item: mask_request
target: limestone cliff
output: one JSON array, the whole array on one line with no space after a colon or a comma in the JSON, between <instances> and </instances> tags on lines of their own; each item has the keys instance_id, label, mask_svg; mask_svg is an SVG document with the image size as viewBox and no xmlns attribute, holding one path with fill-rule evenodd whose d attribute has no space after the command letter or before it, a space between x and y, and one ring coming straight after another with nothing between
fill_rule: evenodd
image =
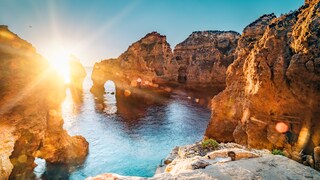
<instances>
[{"instance_id":1,"label":"limestone cliff","mask_svg":"<svg viewBox=\"0 0 320 180\"><path fill-rule=\"evenodd\" d=\"M158 76L163 76L166 72L166 66L169 62L172 56L172 51L169 45L166 40L166 36L161 35L157 32L153 32L148 34L144 37L138 41L132 44L118 59L119 62L122 69L127 70L133 69L137 71L149 73L153 73L153 75Z\"/></svg>"},{"instance_id":2,"label":"limestone cliff","mask_svg":"<svg viewBox=\"0 0 320 180\"><path fill-rule=\"evenodd\" d=\"M233 141L253 147L260 148L283 148L293 158L299 160L298 152L311 153L314 147L320 145L320 124L319 120L320 104L320 36L319 32L320 22L320 0L311 0L294 12L276 18L272 15L263 16L246 28L239 40L237 51L237 58L234 63L229 66L227 73L227 89L212 99L212 116L205 135L220 141Z\"/></svg>"},{"instance_id":3,"label":"limestone cliff","mask_svg":"<svg viewBox=\"0 0 320 180\"><path fill-rule=\"evenodd\" d=\"M187 39L177 45L174 50L173 60L172 58L171 64L175 66L175 71L172 75L175 79L181 82L189 84L194 84L198 85L203 84L209 85L214 84L225 84L226 72L227 68L234 60L234 54L240 34L236 32L232 31L198 31L192 33Z\"/></svg>"},{"instance_id":4,"label":"limestone cliff","mask_svg":"<svg viewBox=\"0 0 320 180\"><path fill-rule=\"evenodd\" d=\"M92 76L94 84L92 91L102 90L102 87L106 80L112 80L122 83L115 83L128 88L132 85L136 85L136 80L140 78L144 82L155 84L183 83L189 85L201 85L210 86L214 84L225 84L225 76L227 67L234 61L234 54L237 44L238 38L241 36L237 33L232 31L201 31L193 33L184 41L176 46L173 54L169 44L166 42L166 37L156 32L150 33L138 41L134 43L120 56L116 59L105 60L95 64Z\"/></svg>"},{"instance_id":5,"label":"limestone cliff","mask_svg":"<svg viewBox=\"0 0 320 180\"><path fill-rule=\"evenodd\" d=\"M0 26L0 125L1 132L0 145L0 175L1 179L19 179L29 179L33 177L32 172L35 165L34 162L35 157L41 157L52 163L81 163L84 159L88 151L88 144L84 138L80 136L70 137L62 127L63 121L60 110L60 106L65 96L65 88L62 80L49 66L46 60L43 59L28 42L24 41L15 34L9 31L7 26Z\"/></svg>"},{"instance_id":6,"label":"limestone cliff","mask_svg":"<svg viewBox=\"0 0 320 180\"><path fill-rule=\"evenodd\" d=\"M121 55L116 59L110 59L95 63L92 75L92 79L94 84L91 90L93 92L100 92L104 90L103 87L104 83L108 80L114 81L116 85L119 90L118 93L123 93L122 91L131 89L138 86L146 86L151 87L158 86L155 82L164 77L168 70L167 65L172 57L172 52L170 46L166 41L166 37L156 32L148 33L145 37L134 43Z\"/></svg>"}]
</instances>

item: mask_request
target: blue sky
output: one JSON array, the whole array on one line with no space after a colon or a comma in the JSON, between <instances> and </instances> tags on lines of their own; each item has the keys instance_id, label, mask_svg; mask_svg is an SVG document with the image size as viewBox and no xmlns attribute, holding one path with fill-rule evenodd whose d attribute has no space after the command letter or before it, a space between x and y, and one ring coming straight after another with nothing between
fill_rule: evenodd
<instances>
[{"instance_id":1,"label":"blue sky","mask_svg":"<svg viewBox=\"0 0 320 180\"><path fill-rule=\"evenodd\" d=\"M138 40L149 32L156 31L167 36L167 40L173 49L175 45L188 37L193 31L204 30L234 30L241 33L244 27L264 14L273 12L278 16L282 13L286 13L299 7L305 2L302 0L89 0L85 1L77 0L0 0L0 24L8 25L11 30L34 45L40 53L46 57L58 48L62 48L75 55L86 65L92 65L96 61L107 58L116 57L126 50L129 45Z\"/></svg>"}]
</instances>

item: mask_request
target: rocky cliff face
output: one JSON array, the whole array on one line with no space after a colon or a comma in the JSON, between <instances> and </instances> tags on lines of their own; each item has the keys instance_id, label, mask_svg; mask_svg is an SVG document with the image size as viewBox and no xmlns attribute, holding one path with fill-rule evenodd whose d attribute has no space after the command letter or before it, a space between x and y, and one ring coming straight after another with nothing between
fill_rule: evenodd
<instances>
[{"instance_id":1,"label":"rocky cliff face","mask_svg":"<svg viewBox=\"0 0 320 180\"><path fill-rule=\"evenodd\" d=\"M0 55L1 59L0 64L0 127L1 131L0 146L0 175L1 179L19 179L27 179L32 178L32 171L35 166L34 161L35 157L40 157L45 159L51 163L81 163L88 152L88 144L84 138L80 136L70 137L62 127L63 121L61 115L60 106L65 96L65 89L62 79L50 68L48 64L35 50L29 43L21 39L15 34L9 31L7 26L0 26Z\"/></svg>"},{"instance_id":2,"label":"rocky cliff face","mask_svg":"<svg viewBox=\"0 0 320 180\"><path fill-rule=\"evenodd\" d=\"M136 71L145 72L149 72L154 73L155 76L162 76L166 74L166 67L170 60L172 56L172 51L169 45L166 40L166 36L161 35L157 32L153 32L148 34L144 37L130 46L127 51L122 54L118 59L121 67L125 70L135 69Z\"/></svg>"},{"instance_id":3,"label":"rocky cliff face","mask_svg":"<svg viewBox=\"0 0 320 180\"><path fill-rule=\"evenodd\" d=\"M102 61L94 65L94 69L92 75L92 79L94 84L91 90L92 92L96 92L103 91L103 85L107 80L111 80L115 82L118 89L121 90L128 90L139 85L154 87L153 81L154 82L161 78L168 72L167 65L172 57L172 52L170 46L166 41L166 37L155 32L153 32L148 34L144 37L138 41L134 43L121 55L116 59L110 59Z\"/></svg>"},{"instance_id":4,"label":"rocky cliff face","mask_svg":"<svg viewBox=\"0 0 320 180\"><path fill-rule=\"evenodd\" d=\"M156 32L150 33L138 41L134 43L120 56L116 59L105 60L95 64L92 75L93 85L92 92L103 91L103 84L108 80L113 80L120 89L126 89L137 86L136 79L141 79L141 84L153 87L153 85L175 83L185 83L188 85L203 85L210 86L214 84L225 84L225 75L227 67L234 61L234 54L239 36L241 36L237 33L232 31L205 31L201 32L194 32L184 41L176 46L173 55L169 44L166 42L166 37Z\"/></svg>"},{"instance_id":5,"label":"rocky cliff face","mask_svg":"<svg viewBox=\"0 0 320 180\"><path fill-rule=\"evenodd\" d=\"M186 40L180 43L175 47L174 52L173 58L171 63L175 68L176 71L172 75L174 79L179 81L179 82L198 85L201 84L225 84L226 72L227 68L234 60L234 54L240 34L236 32L232 31L198 31L192 33Z\"/></svg>"},{"instance_id":6,"label":"rocky cliff face","mask_svg":"<svg viewBox=\"0 0 320 180\"><path fill-rule=\"evenodd\" d=\"M299 9L275 19L274 15L265 15L247 27L239 40L237 51L237 60L227 70L227 89L212 99L212 116L205 135L220 141L233 141L253 147L260 148L284 148L287 153L294 158L299 160L297 153L302 150L307 153L311 153L314 147L320 145L320 124L319 120L320 104L320 52L319 48L320 44L320 4L319 0L311 0Z\"/></svg>"}]
</instances>

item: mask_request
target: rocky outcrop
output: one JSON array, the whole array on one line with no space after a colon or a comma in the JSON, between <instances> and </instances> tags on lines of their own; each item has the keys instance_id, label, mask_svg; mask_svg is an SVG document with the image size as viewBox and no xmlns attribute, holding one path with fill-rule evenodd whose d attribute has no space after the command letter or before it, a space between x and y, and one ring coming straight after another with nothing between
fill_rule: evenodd
<instances>
[{"instance_id":1,"label":"rocky outcrop","mask_svg":"<svg viewBox=\"0 0 320 180\"><path fill-rule=\"evenodd\" d=\"M93 81L93 87L91 88L91 92L100 93L104 91L104 83L108 80L112 80L116 85L117 93L124 94L126 90L129 92L133 92L135 87L153 87L157 88L160 86L157 84L160 77L164 77L168 70L166 65L168 64L172 56L170 45L166 41L166 37L155 32L153 32L148 34L144 37L138 41L134 43L121 55L116 59L110 59L95 63L92 75L91 77Z\"/></svg>"},{"instance_id":2,"label":"rocky outcrop","mask_svg":"<svg viewBox=\"0 0 320 180\"><path fill-rule=\"evenodd\" d=\"M36 52L32 45L18 37L17 35L9 31L7 26L0 26L0 100L0 127L1 131L0 146L0 175L1 179L19 179L31 179L33 175L32 171L35 166L34 161L35 157L41 157L52 163L79 163L83 161L88 151L88 144L84 138L80 136L70 137L62 127L63 121L60 110L60 106L65 96L65 87L62 80L55 71L50 68L48 63Z\"/></svg>"},{"instance_id":3,"label":"rocky outcrop","mask_svg":"<svg viewBox=\"0 0 320 180\"><path fill-rule=\"evenodd\" d=\"M138 71L142 73L146 73L151 75L160 77L165 75L167 70L166 67L170 60L172 56L172 52L170 46L166 40L166 36L161 35L157 32L153 32L148 34L144 37L130 46L126 52L125 52L117 59L120 64L121 70L133 70Z\"/></svg>"},{"instance_id":4,"label":"rocky outcrop","mask_svg":"<svg viewBox=\"0 0 320 180\"><path fill-rule=\"evenodd\" d=\"M228 75L226 80L227 86L226 91L230 91L229 94L234 94L235 98L239 94L235 94L230 87L231 83L234 83L234 81L239 80L239 75L244 75L240 69L244 66L246 56L250 53L254 46L260 39L263 35L267 27L271 20L275 18L275 14L270 14L268 15L264 15L262 16L254 22L247 26L244 30L238 42L238 46L236 51L237 57L236 61L232 63L228 69ZM214 137L220 141L234 141L233 132L237 124L237 120L233 121L221 120L212 127L210 123L207 129L206 135L210 137ZM216 108L211 113L216 115L221 114L221 116L229 116L233 114L236 109L241 107L236 107L234 102L230 102L229 105L231 109L227 110L220 108L218 103L212 104L212 108ZM218 130L221 134L220 136L211 134L209 133L214 131L218 134ZM239 82L239 86L242 85L243 82ZM214 98L218 98L222 95L219 95ZM232 73L238 69L237 73ZM223 131L219 131L220 128L224 130ZM228 111L230 115L226 114Z\"/></svg>"},{"instance_id":5,"label":"rocky outcrop","mask_svg":"<svg viewBox=\"0 0 320 180\"><path fill-rule=\"evenodd\" d=\"M175 47L174 52L173 58L170 63L177 68L175 68L176 71L172 75L174 79L180 82L190 84L199 85L203 84L206 85L221 84L225 85L226 72L227 68L234 60L234 54L240 34L236 32L232 31L196 31L191 34L187 39L180 43Z\"/></svg>"},{"instance_id":6,"label":"rocky outcrop","mask_svg":"<svg viewBox=\"0 0 320 180\"><path fill-rule=\"evenodd\" d=\"M283 156L273 155L268 150L261 150L249 149L243 146L233 143L222 143L218 146L219 150L208 152L208 156L200 156L195 154L190 157L182 156L178 155L170 164L162 168L154 177L148 178L124 176L113 174L104 174L87 178L87 180L101 180L108 179L131 180L149 180L198 179L209 179L207 180L216 179L308 179L306 178L315 179L320 178L320 176L318 172L309 167L305 166ZM198 147L197 142L196 144L183 147L178 147L180 153L186 149L194 149ZM229 156L230 152L234 153L237 158L233 159Z\"/></svg>"},{"instance_id":7,"label":"rocky outcrop","mask_svg":"<svg viewBox=\"0 0 320 180\"><path fill-rule=\"evenodd\" d=\"M125 89L133 92L135 87L139 86L152 87L158 88L158 86L165 88L168 86L176 85L180 82L188 86L211 86L216 84L225 86L225 76L227 67L233 62L237 41L240 35L232 31L204 31L193 33L184 41L176 46L173 55L169 44L166 42L166 37L156 32L150 33L138 41L134 43L120 56L116 59L108 59L95 64L92 75L92 79L94 83L91 91L102 93L104 83L108 80L113 80L120 91ZM124 92L120 92L122 95Z\"/></svg>"},{"instance_id":8,"label":"rocky outcrop","mask_svg":"<svg viewBox=\"0 0 320 180\"><path fill-rule=\"evenodd\" d=\"M294 12L276 18L272 15L265 15L247 27L240 38L236 52L238 56L234 63L229 66L227 73L227 89L212 99L212 116L205 135L220 141L231 141L257 148L283 148L290 157L300 161L299 152L311 154L314 147L320 145L320 125L319 121L320 103L320 66L319 62L320 54L319 48L320 44L319 32L320 20L320 0L312 0Z\"/></svg>"}]
</instances>

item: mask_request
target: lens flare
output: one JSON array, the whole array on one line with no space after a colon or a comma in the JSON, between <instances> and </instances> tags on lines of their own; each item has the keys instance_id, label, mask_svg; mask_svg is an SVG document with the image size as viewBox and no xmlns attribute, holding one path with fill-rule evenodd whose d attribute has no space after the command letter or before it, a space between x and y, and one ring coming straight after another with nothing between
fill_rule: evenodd
<instances>
[{"instance_id":1,"label":"lens flare","mask_svg":"<svg viewBox=\"0 0 320 180\"><path fill-rule=\"evenodd\" d=\"M287 132L289 128L288 129L288 125L282 122L278 122L275 127L275 128L279 133L283 133Z\"/></svg>"},{"instance_id":2,"label":"lens flare","mask_svg":"<svg viewBox=\"0 0 320 180\"><path fill-rule=\"evenodd\" d=\"M64 78L64 82L67 84L71 83L70 82L70 70L69 66L70 54L68 51L62 48L58 48L51 50L51 51L47 58L52 67Z\"/></svg>"}]
</instances>

